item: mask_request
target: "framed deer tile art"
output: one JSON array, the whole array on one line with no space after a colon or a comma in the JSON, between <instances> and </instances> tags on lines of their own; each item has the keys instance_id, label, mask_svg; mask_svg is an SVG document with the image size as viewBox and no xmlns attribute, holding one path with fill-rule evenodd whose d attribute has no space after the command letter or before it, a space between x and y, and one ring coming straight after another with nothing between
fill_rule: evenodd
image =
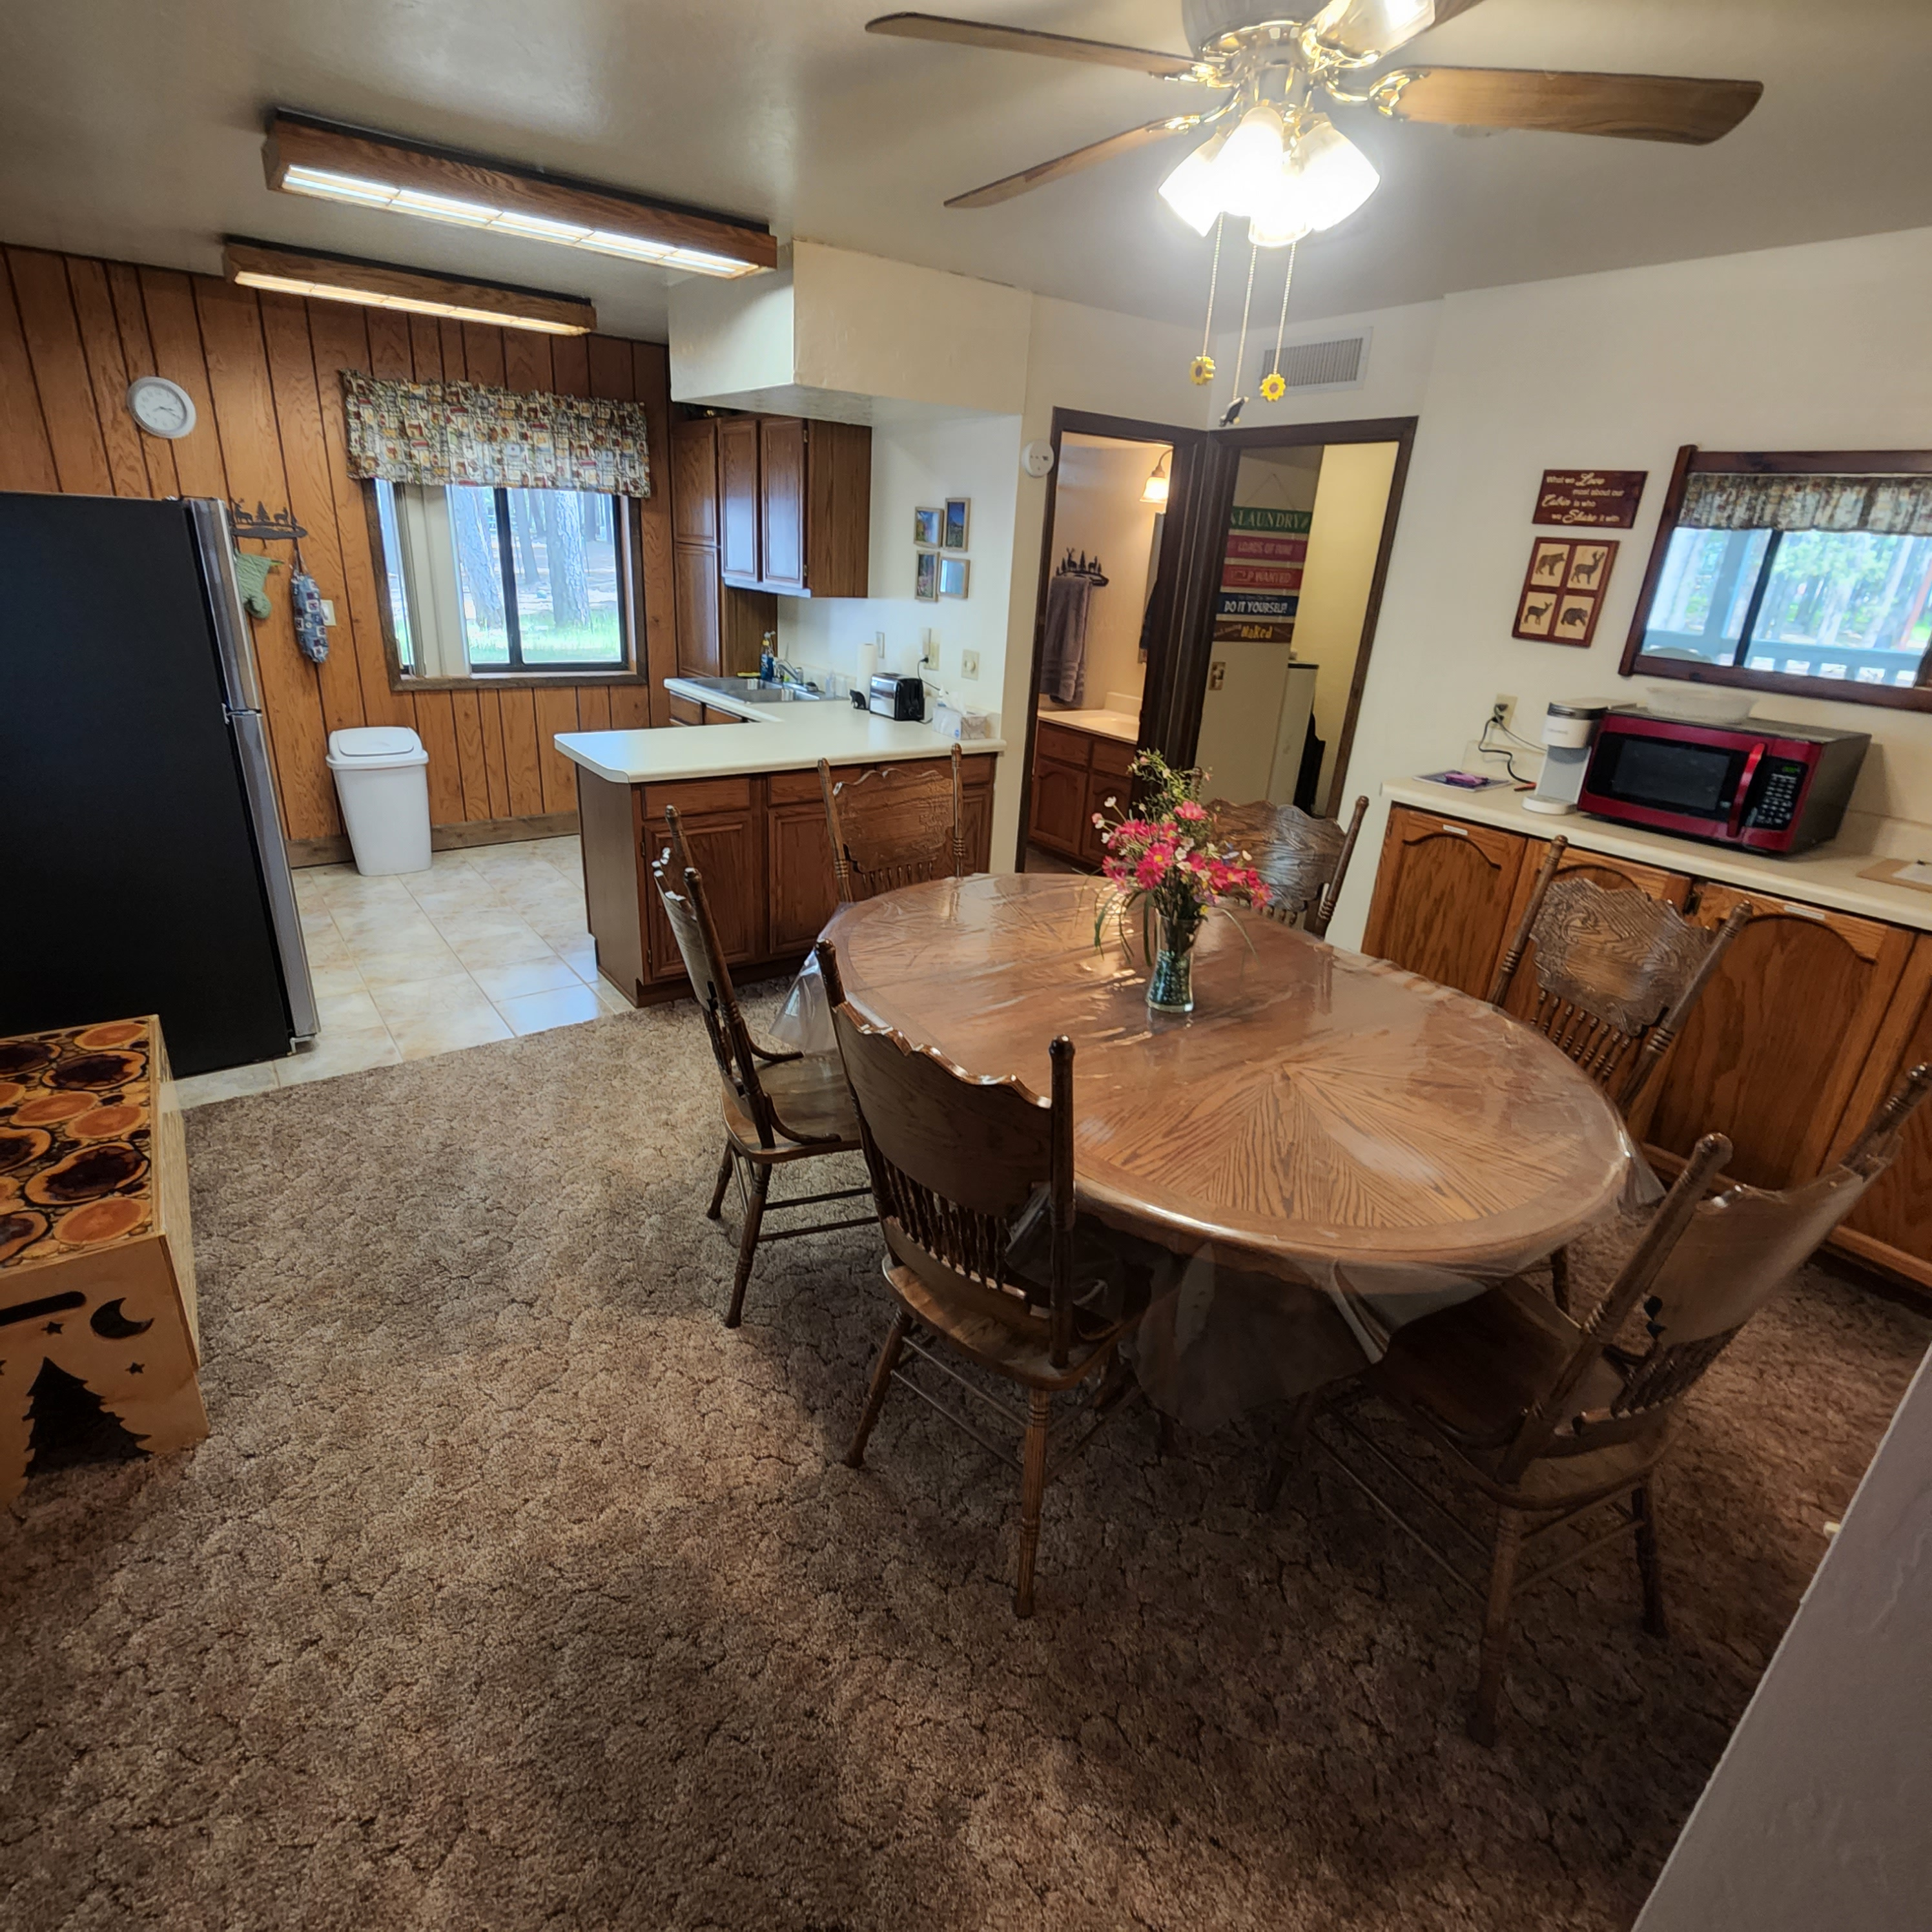
<instances>
[{"instance_id":1,"label":"framed deer tile art","mask_svg":"<svg viewBox=\"0 0 1932 1932\"><path fill-rule=\"evenodd\" d=\"M1558 540L1539 537L1534 544L1511 634L1520 638L1587 648L1593 638L1618 545L1615 541L1600 539Z\"/></svg>"}]
</instances>

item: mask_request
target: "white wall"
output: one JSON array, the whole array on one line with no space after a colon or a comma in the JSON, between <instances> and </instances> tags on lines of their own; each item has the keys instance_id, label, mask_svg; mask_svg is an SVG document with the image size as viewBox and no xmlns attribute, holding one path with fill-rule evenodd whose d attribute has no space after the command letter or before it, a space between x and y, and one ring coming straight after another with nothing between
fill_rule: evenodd
<instances>
[{"instance_id":1,"label":"white wall","mask_svg":"<svg viewBox=\"0 0 1932 1932\"><path fill-rule=\"evenodd\" d=\"M1932 1916L1932 1669L1926 1637L1932 1626L1932 1366L1922 1365L1798 1609L1636 1923L1637 1932L1918 1932Z\"/></svg>"},{"instance_id":2,"label":"white wall","mask_svg":"<svg viewBox=\"0 0 1932 1932\"><path fill-rule=\"evenodd\" d=\"M1443 303L1348 786L1374 794L1381 781L1457 761L1495 694L1517 697L1519 728L1532 736L1548 699L1571 695L1642 696L1616 672L1676 448L1685 442L1718 449L1880 449L1932 446L1932 230L1922 230L1472 292ZM1588 651L1514 640L1508 634L1534 531L1529 516L1542 470L1585 465L1650 472L1636 528L1624 534L1595 642ZM1898 849L1932 849L1932 714L1776 697L1762 705L1769 715L1871 731L1877 741L1860 781L1854 809L1916 823ZM1372 881L1372 862L1355 866L1331 932L1340 944L1358 943ZM1364 856L1378 850L1383 815L1378 802L1364 832ZM1869 818L1847 826L1851 836L1875 832Z\"/></svg>"}]
</instances>

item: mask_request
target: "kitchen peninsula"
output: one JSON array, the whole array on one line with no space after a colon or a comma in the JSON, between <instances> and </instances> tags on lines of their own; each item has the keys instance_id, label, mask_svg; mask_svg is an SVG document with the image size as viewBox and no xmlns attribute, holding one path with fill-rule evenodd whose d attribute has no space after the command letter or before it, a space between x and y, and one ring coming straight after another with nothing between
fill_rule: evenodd
<instances>
[{"instance_id":1,"label":"kitchen peninsula","mask_svg":"<svg viewBox=\"0 0 1932 1932\"><path fill-rule=\"evenodd\" d=\"M634 1004L655 1004L686 993L685 972L650 873L662 849L665 806L677 807L696 865L704 874L728 962L744 976L796 970L836 904L837 893L818 766L822 757L842 782L888 763L945 760L951 745L926 723L894 721L855 710L843 698L765 703L676 679L665 681L672 694L745 722L748 729L662 728L558 734L556 747L577 766L587 914L601 975ZM1004 741L990 738L962 746L968 866L982 871L989 866L994 766Z\"/></svg>"}]
</instances>

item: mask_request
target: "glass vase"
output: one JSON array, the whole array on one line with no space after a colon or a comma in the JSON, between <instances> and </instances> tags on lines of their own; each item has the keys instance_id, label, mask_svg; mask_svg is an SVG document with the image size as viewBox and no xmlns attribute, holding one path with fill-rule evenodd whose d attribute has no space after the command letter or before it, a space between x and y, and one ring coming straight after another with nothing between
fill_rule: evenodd
<instances>
[{"instance_id":1,"label":"glass vase","mask_svg":"<svg viewBox=\"0 0 1932 1932\"><path fill-rule=\"evenodd\" d=\"M1160 920L1160 946L1148 986L1146 1003L1150 1012L1190 1013L1194 1008L1191 976L1192 950L1199 930L1199 920L1177 920L1163 916Z\"/></svg>"}]
</instances>

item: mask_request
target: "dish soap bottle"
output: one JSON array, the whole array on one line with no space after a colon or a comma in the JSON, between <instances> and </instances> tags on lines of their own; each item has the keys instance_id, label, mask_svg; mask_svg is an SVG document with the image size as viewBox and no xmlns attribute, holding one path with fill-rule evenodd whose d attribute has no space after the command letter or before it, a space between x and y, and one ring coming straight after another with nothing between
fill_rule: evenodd
<instances>
[{"instance_id":1,"label":"dish soap bottle","mask_svg":"<svg viewBox=\"0 0 1932 1932\"><path fill-rule=\"evenodd\" d=\"M763 634L760 661L759 675L760 681L766 683L774 683L777 679L777 661L775 651L776 632L766 632Z\"/></svg>"}]
</instances>

